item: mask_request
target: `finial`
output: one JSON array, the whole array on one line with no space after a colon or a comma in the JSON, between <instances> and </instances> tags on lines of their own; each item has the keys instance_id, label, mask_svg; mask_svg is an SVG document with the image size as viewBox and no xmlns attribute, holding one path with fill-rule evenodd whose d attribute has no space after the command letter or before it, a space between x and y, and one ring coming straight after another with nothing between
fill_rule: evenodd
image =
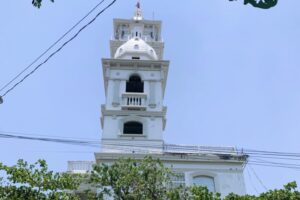
<instances>
[{"instance_id":1,"label":"finial","mask_svg":"<svg viewBox=\"0 0 300 200\"><path fill-rule=\"evenodd\" d=\"M140 4L140 0L138 0L136 5L136 9L135 14L133 18L134 20L138 21L143 19L141 8Z\"/></svg>"}]
</instances>

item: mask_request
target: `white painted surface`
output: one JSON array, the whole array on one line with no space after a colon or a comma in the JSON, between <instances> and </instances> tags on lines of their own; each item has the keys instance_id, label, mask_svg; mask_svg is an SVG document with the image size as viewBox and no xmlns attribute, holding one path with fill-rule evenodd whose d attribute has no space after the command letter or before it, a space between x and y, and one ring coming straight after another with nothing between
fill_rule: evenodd
<instances>
[{"instance_id":1,"label":"white painted surface","mask_svg":"<svg viewBox=\"0 0 300 200\"><path fill-rule=\"evenodd\" d=\"M243 172L243 168L247 158L240 155L233 150L228 151L228 158L219 155L220 147L213 147L197 148L195 151L195 146L186 149L173 149L164 149L163 132L166 121L166 107L163 106L163 100L169 65L169 61L163 61L163 54L164 44L161 40L161 21L141 20L137 22L133 20L116 19L114 22L114 39L110 41L111 53L111 59L103 59L103 73L106 96L106 101L102 108L102 113L101 122L103 130L102 135L102 148L101 152L95 153L96 163L111 163L122 157L130 156L139 159L141 159L148 154L161 159L167 167L171 168L177 172L184 173L184 180L186 185L192 185L194 176L211 176L214 180L216 191L222 194L223 197L231 192L242 195L246 193ZM138 74L144 82L144 93L136 95L126 93L126 82L132 74ZM123 135L123 124L128 121L137 121L143 123L143 135ZM126 105L124 99L129 97L136 98L141 98L141 105ZM71 171L82 170L81 168L77 170L74 162ZM132 60L132 56L139 56L140 60ZM138 41L131 39L137 37L134 33L138 32ZM139 43L139 49L134 49L136 43ZM150 50L154 50L155 55L151 54ZM153 32L148 28L153 27ZM149 36L153 33L153 37Z\"/></svg>"}]
</instances>

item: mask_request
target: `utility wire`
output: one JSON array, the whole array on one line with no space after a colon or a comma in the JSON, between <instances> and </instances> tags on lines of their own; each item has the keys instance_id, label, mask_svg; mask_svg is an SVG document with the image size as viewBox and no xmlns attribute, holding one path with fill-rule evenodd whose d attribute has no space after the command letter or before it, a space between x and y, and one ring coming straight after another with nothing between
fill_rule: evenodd
<instances>
[{"instance_id":1,"label":"utility wire","mask_svg":"<svg viewBox=\"0 0 300 200\"><path fill-rule=\"evenodd\" d=\"M248 165L249 167L252 171L256 178L260 183L263 188L267 191L268 189L259 177L252 166L251 165L251 164Z\"/></svg>"},{"instance_id":2,"label":"utility wire","mask_svg":"<svg viewBox=\"0 0 300 200\"><path fill-rule=\"evenodd\" d=\"M0 135L3 134L8 134L14 136L25 136L42 137L47 137L61 139L75 139L74 137L67 137L59 135L60 136L56 135L52 135L40 134L27 133L11 131L0 131ZM82 140L96 142L94 141L99 141L99 139L95 138L83 138L80 137L76 138L76 140Z\"/></svg>"},{"instance_id":3,"label":"utility wire","mask_svg":"<svg viewBox=\"0 0 300 200\"><path fill-rule=\"evenodd\" d=\"M263 158L275 160L287 160L300 161L300 158L293 158L281 156L280 155L278 156L272 156L256 155L252 155L251 158Z\"/></svg>"},{"instance_id":4,"label":"utility wire","mask_svg":"<svg viewBox=\"0 0 300 200\"><path fill-rule=\"evenodd\" d=\"M259 193L256 187L255 188L255 184L253 182L252 177L247 167L246 169L251 185L254 190L255 190L256 194L260 194Z\"/></svg>"},{"instance_id":5,"label":"utility wire","mask_svg":"<svg viewBox=\"0 0 300 200\"><path fill-rule=\"evenodd\" d=\"M29 138L35 139L33 138L40 138L35 136L42 136L42 138L57 139L61 139L67 141L72 141L76 140L79 141L83 141L93 143L99 143L99 139L85 138L77 138L57 136L53 136L38 134L40 135L34 134L22 133L18 132L4 131L0 131L0 136L5 137L11 137L28 136L32 136L27 138ZM277 157L280 159L284 159L283 157L290 159L290 157L296 157L300 156L300 153L299 153L277 152L271 156L265 158L272 158L276 159ZM230 153L237 152L234 150L228 150L225 148L213 148L205 147L202 149L200 145L199 151L209 152L220 153ZM170 150L178 151L181 150L186 150L187 152L190 150L194 150L194 148L199 146L192 146L172 145L166 144L166 146L171 146ZM261 155L260 150L253 150L243 149L243 154L252 154L251 157L260 157ZM123 146L136 147L158 148L162 146L159 145L151 145L147 146L143 145L133 145L130 143L122 143ZM264 152L268 153L269 152L274 152L272 151L262 151ZM260 160L264 162L264 160L260 159ZM238 149L235 150L239 151ZM110 143L107 144L110 145ZM49 137L44 137L47 136Z\"/></svg>"},{"instance_id":6,"label":"utility wire","mask_svg":"<svg viewBox=\"0 0 300 200\"><path fill-rule=\"evenodd\" d=\"M30 72L24 76L21 80L16 83L5 92L3 92L5 93L1 96L4 97L10 92L14 89L31 75L37 71L40 67L46 63L56 54L60 51L69 43L73 40L86 28L91 24L104 12L113 5L116 1L117 0L113 0L112 2L99 12L98 13L96 16L85 25L83 27L79 29L79 31L68 40L61 45L58 49L51 54L42 62L38 65ZM0 99L2 99L1 97L0 95Z\"/></svg>"},{"instance_id":7,"label":"utility wire","mask_svg":"<svg viewBox=\"0 0 300 200\"><path fill-rule=\"evenodd\" d=\"M19 73L12 79L0 89L0 93L1 92L7 87L14 81L19 77L33 65L42 57L48 52L57 44L63 39L73 30L84 20L96 9L105 1L103 0L100 2L94 7L81 19L74 25L65 33L49 47L41 54L32 62Z\"/></svg>"},{"instance_id":8,"label":"utility wire","mask_svg":"<svg viewBox=\"0 0 300 200\"><path fill-rule=\"evenodd\" d=\"M67 144L78 145L87 146L96 147L100 147L100 143L99 142L91 141L76 140L64 139L53 138L41 137L34 137L24 136L16 135L4 134L0 134L0 138L10 138L14 139L31 140L40 141L49 142L53 142Z\"/></svg>"},{"instance_id":9,"label":"utility wire","mask_svg":"<svg viewBox=\"0 0 300 200\"><path fill-rule=\"evenodd\" d=\"M277 165L271 164L259 163L251 161L249 161L248 164L250 164L258 166L272 167L281 168L288 169L292 169L300 172L300 167L292 167L284 165Z\"/></svg>"},{"instance_id":10,"label":"utility wire","mask_svg":"<svg viewBox=\"0 0 300 200\"><path fill-rule=\"evenodd\" d=\"M200 150L196 152L191 152L187 146L181 146L181 149L166 149L159 145L149 145L149 146L126 143L117 144L115 143L107 143L102 145L102 149L106 149L115 151L120 152L131 152L140 153L144 152L153 153L161 153L162 151L165 153L169 153L199 155L205 154L209 153L213 155L248 155L247 149L243 149L243 154L236 154L236 152L225 150L227 149L222 150L206 149ZM0 131L0 138L15 139L28 140L50 142L54 142L64 144L73 145L77 145L89 147L100 148L101 146L100 140L92 139L84 139L60 137L44 137L37 137L32 134L23 135L3 134L4 131ZM275 167L279 167L291 169L300 170L300 164L283 162L277 162L256 158L253 152L248 162L249 164L262 166ZM218 157L205 158L200 156L199 159L205 161L219 161ZM284 158L281 154L282 152L277 152L282 160ZM296 153L287 153L292 155L297 156L299 155ZM176 147L181 145L172 145ZM276 158L275 154L272 159ZM173 146L167 144L165 146ZM291 156L287 156L288 160ZM254 151L262 152L258 150ZM263 152L268 152L267 150ZM285 154L288 152L283 152Z\"/></svg>"}]
</instances>

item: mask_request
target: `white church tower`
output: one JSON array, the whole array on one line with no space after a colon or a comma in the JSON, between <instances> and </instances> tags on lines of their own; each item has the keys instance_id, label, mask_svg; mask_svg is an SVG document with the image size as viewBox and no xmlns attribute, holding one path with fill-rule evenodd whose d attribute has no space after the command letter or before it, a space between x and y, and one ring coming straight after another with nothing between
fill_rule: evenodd
<instances>
[{"instance_id":1,"label":"white church tower","mask_svg":"<svg viewBox=\"0 0 300 200\"><path fill-rule=\"evenodd\" d=\"M101 125L103 130L102 135L102 151L118 151L118 146L120 151L125 151L126 147L130 147L130 152L135 146L137 149L146 148L163 149L163 133L166 123L166 108L163 104L163 101L168 73L169 61L163 60L163 52L164 44L161 39L161 21L144 20L138 3L136 12L132 20L118 19L114 19L114 35L110 43L111 58L107 59L102 59L104 86L105 86L106 102L102 107Z\"/></svg>"},{"instance_id":2,"label":"white church tower","mask_svg":"<svg viewBox=\"0 0 300 200\"><path fill-rule=\"evenodd\" d=\"M174 186L181 185L189 186L195 184L207 186L210 191L218 192L225 196L231 192L242 195L246 193L243 172L247 159L246 155L232 147L220 147L173 145L165 143L162 136L166 125L166 108L163 104L168 73L169 61L163 59L164 45L161 35L161 21L144 19L138 2L134 17L130 19L114 19L114 33L110 45L111 58L102 59L103 75L106 99L105 103L101 108L101 124L102 128L101 151L95 154L96 163L111 163L122 157L130 157L141 159L148 155L161 160L166 165L179 175L173 180ZM90 169L92 162L69 161L69 171L78 172Z\"/></svg>"}]
</instances>

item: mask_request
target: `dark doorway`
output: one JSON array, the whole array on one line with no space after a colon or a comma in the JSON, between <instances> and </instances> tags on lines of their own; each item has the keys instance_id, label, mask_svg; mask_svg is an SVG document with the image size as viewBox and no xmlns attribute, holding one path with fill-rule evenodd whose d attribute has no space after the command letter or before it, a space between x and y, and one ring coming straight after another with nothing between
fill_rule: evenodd
<instances>
[{"instance_id":1,"label":"dark doorway","mask_svg":"<svg viewBox=\"0 0 300 200\"><path fill-rule=\"evenodd\" d=\"M124 122L123 133L126 134L143 134L143 124L139 122L126 122L125 124Z\"/></svg>"},{"instance_id":2,"label":"dark doorway","mask_svg":"<svg viewBox=\"0 0 300 200\"><path fill-rule=\"evenodd\" d=\"M144 84L141 79L138 75L134 75L130 77L126 84L126 92L141 93L145 92L144 91Z\"/></svg>"}]
</instances>

